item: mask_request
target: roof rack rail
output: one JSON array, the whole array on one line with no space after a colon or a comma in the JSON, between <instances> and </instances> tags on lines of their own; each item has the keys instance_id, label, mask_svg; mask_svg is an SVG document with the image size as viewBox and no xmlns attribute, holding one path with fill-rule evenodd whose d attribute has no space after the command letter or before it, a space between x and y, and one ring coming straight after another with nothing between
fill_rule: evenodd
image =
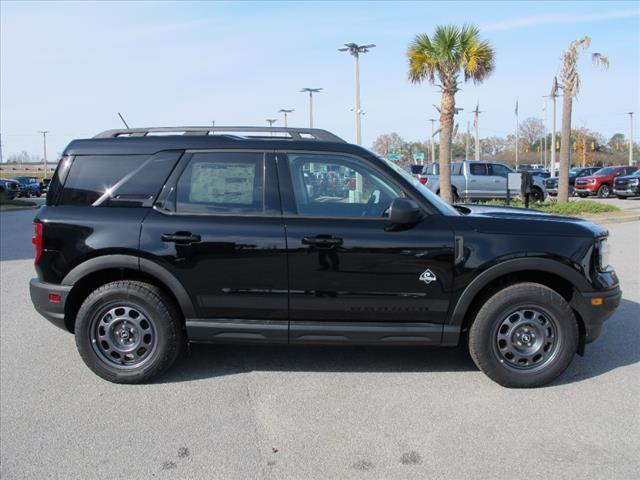
<instances>
[{"instance_id":1,"label":"roof rack rail","mask_svg":"<svg viewBox=\"0 0 640 480\"><path fill-rule=\"evenodd\" d=\"M264 135L248 135L248 137L266 139L270 139L272 133L286 133L291 140L311 140L342 143L347 143L343 139L323 129L307 128L260 127L248 126L241 127L235 126L213 126L209 127L195 126L187 126L183 127L161 127L139 128L117 129L107 130L97 134L94 138L140 137L144 137L152 133L181 133L184 135L199 135L204 136L227 132L240 133L261 133ZM278 136L277 139L281 140L284 137Z\"/></svg>"}]
</instances>

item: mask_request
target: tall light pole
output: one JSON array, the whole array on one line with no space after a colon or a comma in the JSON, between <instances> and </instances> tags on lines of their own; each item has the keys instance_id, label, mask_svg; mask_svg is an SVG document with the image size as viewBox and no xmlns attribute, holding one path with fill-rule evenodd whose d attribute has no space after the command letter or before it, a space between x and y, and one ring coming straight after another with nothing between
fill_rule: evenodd
<instances>
[{"instance_id":1,"label":"tall light pole","mask_svg":"<svg viewBox=\"0 0 640 480\"><path fill-rule=\"evenodd\" d=\"M515 142L515 164L516 170L518 169L519 161L519 120L518 103L518 99L516 99L515 111L516 125L516 130L515 134L516 139Z\"/></svg>"},{"instance_id":2,"label":"tall light pole","mask_svg":"<svg viewBox=\"0 0 640 480\"><path fill-rule=\"evenodd\" d=\"M633 166L633 118L634 112L627 112L627 113L630 117L630 128L629 147L629 166Z\"/></svg>"},{"instance_id":3,"label":"tall light pole","mask_svg":"<svg viewBox=\"0 0 640 480\"><path fill-rule=\"evenodd\" d=\"M277 123L277 119L266 119L266 121L269 125L270 128L274 126L273 125L276 121ZM270 136L273 136L273 132L270 132Z\"/></svg>"},{"instance_id":4,"label":"tall light pole","mask_svg":"<svg viewBox=\"0 0 640 480\"><path fill-rule=\"evenodd\" d=\"M435 134L434 127L434 123L438 120L432 118L428 120L431 122L431 135L430 139L431 153L431 163L434 164L435 162L435 151L434 138Z\"/></svg>"},{"instance_id":5,"label":"tall light pole","mask_svg":"<svg viewBox=\"0 0 640 480\"><path fill-rule=\"evenodd\" d=\"M468 161L469 159L469 149L470 129L470 123L471 122L467 121L466 144L465 147L465 160Z\"/></svg>"},{"instance_id":6,"label":"tall light pole","mask_svg":"<svg viewBox=\"0 0 640 480\"><path fill-rule=\"evenodd\" d=\"M558 96L558 86L557 79L555 76L552 83L552 88L549 97L551 97L553 102L552 121L551 154L551 159L550 157L551 167L551 177L555 177L556 165L556 99Z\"/></svg>"},{"instance_id":7,"label":"tall light pole","mask_svg":"<svg viewBox=\"0 0 640 480\"><path fill-rule=\"evenodd\" d=\"M293 112L296 110L292 109L280 109L279 112L284 114L284 124L285 128L288 128L288 124L287 120L288 118L288 114Z\"/></svg>"},{"instance_id":8,"label":"tall light pole","mask_svg":"<svg viewBox=\"0 0 640 480\"><path fill-rule=\"evenodd\" d=\"M318 93L324 89L320 88L310 88L306 87L299 91L304 93L307 92L309 93L309 116L310 128L313 128L313 93Z\"/></svg>"},{"instance_id":9,"label":"tall light pole","mask_svg":"<svg viewBox=\"0 0 640 480\"><path fill-rule=\"evenodd\" d=\"M337 49L340 51L347 52L354 56L355 62L355 104L354 111L355 115L356 137L356 143L361 146L361 115L362 113L360 103L360 90L359 57L361 53L367 53L370 49L375 47L375 44L360 45L353 43L347 43L344 48Z\"/></svg>"},{"instance_id":10,"label":"tall light pole","mask_svg":"<svg viewBox=\"0 0 640 480\"><path fill-rule=\"evenodd\" d=\"M40 131L40 132L43 136L43 142L44 162L44 176L46 179L47 173L47 156L46 139L46 135L49 131Z\"/></svg>"}]
</instances>

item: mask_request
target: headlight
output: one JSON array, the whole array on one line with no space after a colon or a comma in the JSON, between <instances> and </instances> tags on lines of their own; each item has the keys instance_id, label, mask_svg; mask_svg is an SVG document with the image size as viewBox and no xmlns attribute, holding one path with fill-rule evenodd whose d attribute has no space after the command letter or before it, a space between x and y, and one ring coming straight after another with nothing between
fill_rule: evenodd
<instances>
[{"instance_id":1,"label":"headlight","mask_svg":"<svg viewBox=\"0 0 640 480\"><path fill-rule=\"evenodd\" d=\"M589 178L588 183L593 184L597 183L596 182L596 180L594 179L590 179Z\"/></svg>"},{"instance_id":2,"label":"headlight","mask_svg":"<svg viewBox=\"0 0 640 480\"><path fill-rule=\"evenodd\" d=\"M605 271L609 265L610 255L610 247L606 238L599 240L597 249L598 251L598 267L600 271Z\"/></svg>"},{"instance_id":3,"label":"headlight","mask_svg":"<svg viewBox=\"0 0 640 480\"><path fill-rule=\"evenodd\" d=\"M640 181L639 179L632 179L628 181L628 185L637 185Z\"/></svg>"}]
</instances>

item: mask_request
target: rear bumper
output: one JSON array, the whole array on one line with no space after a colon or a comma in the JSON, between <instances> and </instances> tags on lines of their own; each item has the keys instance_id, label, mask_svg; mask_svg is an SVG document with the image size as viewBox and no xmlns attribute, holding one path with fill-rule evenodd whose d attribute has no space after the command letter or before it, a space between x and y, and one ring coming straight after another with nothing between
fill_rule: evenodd
<instances>
[{"instance_id":1,"label":"rear bumper","mask_svg":"<svg viewBox=\"0 0 640 480\"><path fill-rule=\"evenodd\" d=\"M584 323L585 329L585 343L593 342L600 334L604 323L614 312L618 306L622 296L622 291L618 285L612 289L594 292L580 292L575 289L570 304L580 315ZM593 304L594 299L602 299L601 304L597 305Z\"/></svg>"},{"instance_id":2,"label":"rear bumper","mask_svg":"<svg viewBox=\"0 0 640 480\"><path fill-rule=\"evenodd\" d=\"M56 326L66 331L68 330L65 324L65 303L68 295L72 287L64 285L59 285L42 282L37 278L33 278L30 282L30 293L31 299L36 311ZM52 301L49 295L59 295L60 301Z\"/></svg>"}]
</instances>

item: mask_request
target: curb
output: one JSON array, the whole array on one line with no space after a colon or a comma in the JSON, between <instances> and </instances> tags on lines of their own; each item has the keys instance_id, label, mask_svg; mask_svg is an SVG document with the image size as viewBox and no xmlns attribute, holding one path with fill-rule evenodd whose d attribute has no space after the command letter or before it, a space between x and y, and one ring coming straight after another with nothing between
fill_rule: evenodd
<instances>
[{"instance_id":1,"label":"curb","mask_svg":"<svg viewBox=\"0 0 640 480\"><path fill-rule=\"evenodd\" d=\"M27 210L31 210L39 208L39 206L38 205L28 206L30 205L27 205L23 206L10 206L10 208L4 208L0 206L0 212L20 211Z\"/></svg>"},{"instance_id":2,"label":"curb","mask_svg":"<svg viewBox=\"0 0 640 480\"><path fill-rule=\"evenodd\" d=\"M632 215L634 216L615 217L599 219L589 218L582 218L585 220L596 223L601 224L612 224L632 222L640 220L640 215Z\"/></svg>"}]
</instances>

